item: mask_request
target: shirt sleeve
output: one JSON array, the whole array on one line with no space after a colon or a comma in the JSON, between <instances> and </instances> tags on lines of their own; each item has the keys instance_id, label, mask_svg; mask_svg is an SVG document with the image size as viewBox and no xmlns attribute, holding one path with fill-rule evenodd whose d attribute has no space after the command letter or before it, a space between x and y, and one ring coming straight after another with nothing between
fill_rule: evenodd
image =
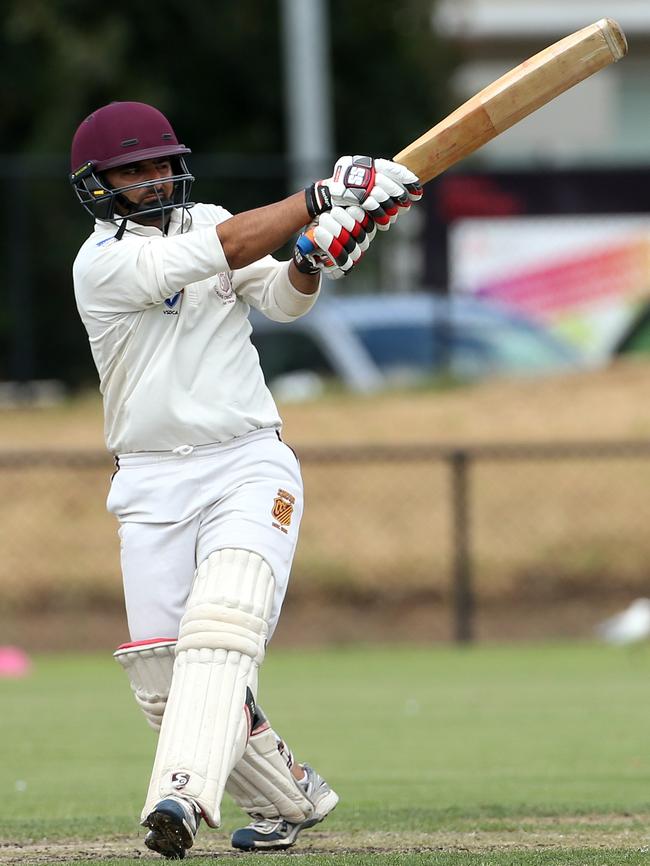
<instances>
[{"instance_id":1,"label":"shirt sleeve","mask_svg":"<svg viewBox=\"0 0 650 866\"><path fill-rule=\"evenodd\" d=\"M109 239L103 243L87 247L85 253L77 258L74 267L75 288L86 308L104 312L120 312L145 309L159 304L188 285L230 269L213 225L173 237L144 237L126 235L122 240Z\"/></svg>"},{"instance_id":2,"label":"shirt sleeve","mask_svg":"<svg viewBox=\"0 0 650 866\"><path fill-rule=\"evenodd\" d=\"M255 308L272 320L280 322L289 322L306 314L313 306L320 292L320 283L317 291L310 295L299 292L292 284L288 276L289 262L280 262L269 255L248 266L234 271L232 275L235 292L251 306Z\"/></svg>"}]
</instances>

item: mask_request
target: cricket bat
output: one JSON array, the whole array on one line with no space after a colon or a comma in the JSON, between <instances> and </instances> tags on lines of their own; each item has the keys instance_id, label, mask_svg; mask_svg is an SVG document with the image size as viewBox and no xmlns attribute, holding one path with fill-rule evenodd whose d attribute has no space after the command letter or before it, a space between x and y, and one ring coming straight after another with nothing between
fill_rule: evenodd
<instances>
[{"instance_id":1,"label":"cricket bat","mask_svg":"<svg viewBox=\"0 0 650 866\"><path fill-rule=\"evenodd\" d=\"M444 119L398 153L393 159L413 171L424 184L472 153L486 143L559 95L603 68L625 56L627 49L626 38L620 26L610 18L603 18L551 45L508 72L471 98Z\"/></svg>"}]
</instances>

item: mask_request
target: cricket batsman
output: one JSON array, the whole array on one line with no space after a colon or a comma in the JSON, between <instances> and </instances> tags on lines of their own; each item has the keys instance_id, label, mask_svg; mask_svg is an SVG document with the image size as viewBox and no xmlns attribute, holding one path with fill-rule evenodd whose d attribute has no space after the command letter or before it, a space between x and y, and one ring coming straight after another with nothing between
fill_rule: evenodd
<instances>
[{"instance_id":1,"label":"cricket batsman","mask_svg":"<svg viewBox=\"0 0 650 866\"><path fill-rule=\"evenodd\" d=\"M281 438L282 423L250 340L249 310L252 305L273 320L287 323L307 313L317 300L323 273L335 279L350 272L379 231L387 230L423 193L416 175L394 162L366 157L342 157L331 175L280 201L235 216L218 205L193 203L187 153L166 117L154 107L139 102L114 102L91 113L79 126L72 141L70 181L82 205L95 220L93 232L80 248L73 267L75 296L101 382L106 445L117 463L106 506L118 519L124 594L130 638L115 654L150 725L159 732L157 750L141 818L147 847L170 859L182 859L193 843L201 820L217 829L225 790L252 820L232 835L234 848L274 850L292 846L301 830L322 821L336 806L339 796L312 767L297 762L257 704L258 672L277 622L286 591L303 509L303 488L298 460ZM270 255L297 235L291 260L280 262Z\"/></svg>"}]
</instances>

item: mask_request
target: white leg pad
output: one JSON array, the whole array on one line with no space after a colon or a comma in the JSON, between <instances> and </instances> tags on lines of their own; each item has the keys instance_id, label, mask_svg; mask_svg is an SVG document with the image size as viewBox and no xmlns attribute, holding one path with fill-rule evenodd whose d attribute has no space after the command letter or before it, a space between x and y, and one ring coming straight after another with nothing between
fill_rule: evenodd
<instances>
[{"instance_id":1,"label":"white leg pad","mask_svg":"<svg viewBox=\"0 0 650 866\"><path fill-rule=\"evenodd\" d=\"M237 804L253 817L280 818L296 823L306 820L313 815L313 805L296 783L291 771L293 756L284 742L266 721L259 729L253 731L242 757L232 771L226 785L226 790ZM176 644L175 638L123 644L113 655L127 673L136 701L153 729L159 732L171 684Z\"/></svg>"},{"instance_id":2,"label":"white leg pad","mask_svg":"<svg viewBox=\"0 0 650 866\"><path fill-rule=\"evenodd\" d=\"M298 785L290 770L293 759L290 752L282 741L267 723L261 730L253 732L244 754L231 773L225 789L238 805L253 817L282 818L293 823L299 823L313 816L314 806Z\"/></svg>"},{"instance_id":3,"label":"white leg pad","mask_svg":"<svg viewBox=\"0 0 650 866\"><path fill-rule=\"evenodd\" d=\"M137 704L142 710L150 726L156 731L160 730L171 683L175 651L176 639L164 639L124 644L113 655L127 673Z\"/></svg>"},{"instance_id":4,"label":"white leg pad","mask_svg":"<svg viewBox=\"0 0 650 866\"><path fill-rule=\"evenodd\" d=\"M271 568L263 558L250 551L227 549L214 552L199 566L180 627L171 687L162 725L150 784L142 816L143 822L159 801L172 794L191 798L196 802L209 826L218 827L220 823L220 804L228 776L245 751L251 727L250 708L247 704L247 690L256 691L258 669L264 657L275 584Z\"/></svg>"}]
</instances>

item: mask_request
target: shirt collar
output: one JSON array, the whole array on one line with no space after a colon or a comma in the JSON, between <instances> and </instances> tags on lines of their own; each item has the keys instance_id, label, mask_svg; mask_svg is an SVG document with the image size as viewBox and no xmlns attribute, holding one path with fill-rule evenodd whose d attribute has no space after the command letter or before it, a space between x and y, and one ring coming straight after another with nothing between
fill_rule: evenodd
<instances>
[{"instance_id":1,"label":"shirt collar","mask_svg":"<svg viewBox=\"0 0 650 866\"><path fill-rule=\"evenodd\" d=\"M187 228L191 219L186 209L180 208L173 208L171 215L167 235L174 235L180 232L183 227ZM125 232L136 234L141 236L162 237L163 235L160 229L152 225L142 225L127 218ZM122 224L122 219L118 217L111 221L96 219L95 226L95 231L107 232L118 231Z\"/></svg>"}]
</instances>

